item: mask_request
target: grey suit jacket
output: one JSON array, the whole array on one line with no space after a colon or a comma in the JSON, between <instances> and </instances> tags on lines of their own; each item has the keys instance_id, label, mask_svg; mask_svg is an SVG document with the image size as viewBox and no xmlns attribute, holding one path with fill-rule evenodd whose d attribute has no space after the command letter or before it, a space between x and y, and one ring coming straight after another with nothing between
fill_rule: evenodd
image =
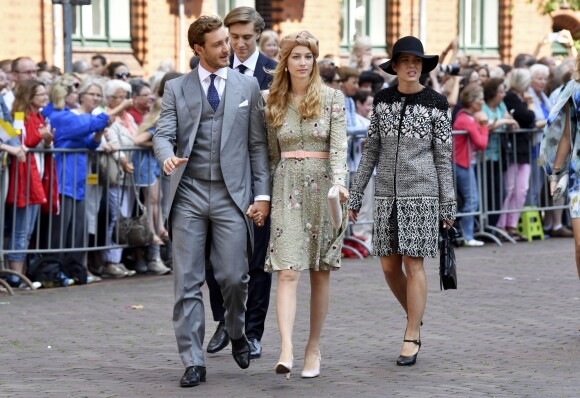
<instances>
[{"instance_id":1,"label":"grey suit jacket","mask_svg":"<svg viewBox=\"0 0 580 398\"><path fill-rule=\"evenodd\" d=\"M221 100L224 101L224 118L222 127L220 155L222 172L227 189L236 204L244 214L253 199L252 195L270 195L269 161L262 101L258 84L254 77L242 75L228 68L225 90ZM162 167L165 160L173 156L189 158L200 121L203 93L199 79L198 69L196 68L185 76L168 81L165 86L161 113L153 140L156 159ZM169 204L171 208L176 191L186 166L182 166L172 173L170 179ZM174 154L174 142L177 148Z\"/></svg>"}]
</instances>

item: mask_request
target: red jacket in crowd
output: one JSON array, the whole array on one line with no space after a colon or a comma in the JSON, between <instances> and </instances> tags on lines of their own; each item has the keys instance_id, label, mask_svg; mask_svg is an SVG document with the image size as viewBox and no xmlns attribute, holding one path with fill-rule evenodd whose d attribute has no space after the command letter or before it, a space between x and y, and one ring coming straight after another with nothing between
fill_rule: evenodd
<instances>
[{"instance_id":1,"label":"red jacket in crowd","mask_svg":"<svg viewBox=\"0 0 580 398\"><path fill-rule=\"evenodd\" d=\"M34 153L28 152L26 161L20 163L13 158L10 167L10 176L9 185L6 203L12 206L16 201L16 206L20 208L30 205L41 204L45 212L48 211L50 187L51 183L53 189L52 212L57 214L58 208L58 194L56 170L51 152L45 154L45 162L44 179L40 176L36 160ZM45 124L44 118L41 114L30 111L26 116L24 125L25 127L25 140L24 145L29 148L34 148L38 146L43 139L39 131Z\"/></svg>"},{"instance_id":2,"label":"red jacket in crowd","mask_svg":"<svg viewBox=\"0 0 580 398\"><path fill-rule=\"evenodd\" d=\"M454 135L454 149L455 163L464 168L468 168L473 158L473 149L482 151L486 149L489 137L488 132L488 126L481 126L474 117L466 112L462 108L459 112L453 125L453 130L464 130L468 132L468 134L464 134Z\"/></svg>"}]
</instances>

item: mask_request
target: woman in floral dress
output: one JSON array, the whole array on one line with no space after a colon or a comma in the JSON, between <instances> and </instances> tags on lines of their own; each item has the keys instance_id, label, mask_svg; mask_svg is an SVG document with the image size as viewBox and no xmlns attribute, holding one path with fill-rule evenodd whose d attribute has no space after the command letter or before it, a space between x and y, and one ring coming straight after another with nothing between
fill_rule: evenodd
<instances>
[{"instance_id":1,"label":"woman in floral dress","mask_svg":"<svg viewBox=\"0 0 580 398\"><path fill-rule=\"evenodd\" d=\"M280 358L275 371L289 377L293 362L292 345L292 333L296 310L296 294L300 271L309 270L311 285L311 320L309 340L306 346L302 377L315 377L319 375L320 363L319 339L328 308L330 271L339 269L341 264L341 248L347 221L345 207L341 225L338 230L333 227L327 207L327 193L332 186L339 186L341 204L346 202L348 192L345 186L346 170L346 126L343 94L339 91L326 87L320 78L316 61L318 54L318 41L308 31L286 36L281 42L281 59L275 71L266 106L266 116L273 183L271 222L271 235L266 270L278 273L278 286L276 296L277 319L281 338L281 349Z\"/></svg>"}]
</instances>

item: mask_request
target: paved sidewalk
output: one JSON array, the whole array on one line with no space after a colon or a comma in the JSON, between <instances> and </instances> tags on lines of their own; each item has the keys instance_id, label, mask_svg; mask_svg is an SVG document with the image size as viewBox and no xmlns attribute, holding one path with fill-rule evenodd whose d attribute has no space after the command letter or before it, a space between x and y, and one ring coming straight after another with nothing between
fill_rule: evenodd
<instances>
[{"instance_id":1,"label":"paved sidewalk","mask_svg":"<svg viewBox=\"0 0 580 398\"><path fill-rule=\"evenodd\" d=\"M306 380L299 377L303 362L303 350L307 339L309 291L308 274L304 273L299 285L300 297L294 335L295 371L289 381L272 372L279 353L274 300L276 286L274 282L262 358L253 362L249 369L241 371L233 361L229 347L220 353L206 356L209 380L198 387L183 389L177 385L183 370L176 348L171 321L173 296L171 276L109 281L87 286L20 292L15 296L0 295L0 397L353 397L580 397L580 284L574 266L573 239L552 239L548 241L457 250L459 269L459 290L439 292L436 259L430 259L426 264L429 291L428 304L421 336L423 343L416 365L407 369L394 364L401 346L405 324L405 315L387 288L376 259L346 260L342 270L332 274L332 301L322 343L322 373L319 378ZM207 341L214 331L215 325L207 305ZM143 309L131 309L134 304Z\"/></svg>"}]
</instances>

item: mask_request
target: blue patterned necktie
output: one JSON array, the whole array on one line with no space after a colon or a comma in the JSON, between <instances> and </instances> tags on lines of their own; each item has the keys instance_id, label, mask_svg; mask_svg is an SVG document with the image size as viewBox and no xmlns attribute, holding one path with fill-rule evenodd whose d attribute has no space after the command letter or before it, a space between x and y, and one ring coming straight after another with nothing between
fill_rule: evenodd
<instances>
[{"instance_id":1,"label":"blue patterned necktie","mask_svg":"<svg viewBox=\"0 0 580 398\"><path fill-rule=\"evenodd\" d=\"M211 81L210 85L208 89L207 96L208 101L212 108L213 108L214 112L217 111L220 101L218 93L214 83L216 77L215 73L210 75Z\"/></svg>"},{"instance_id":2,"label":"blue patterned necktie","mask_svg":"<svg viewBox=\"0 0 580 398\"><path fill-rule=\"evenodd\" d=\"M238 66L238 70L241 74L245 74L245 71L249 68L243 64L241 64Z\"/></svg>"}]
</instances>

